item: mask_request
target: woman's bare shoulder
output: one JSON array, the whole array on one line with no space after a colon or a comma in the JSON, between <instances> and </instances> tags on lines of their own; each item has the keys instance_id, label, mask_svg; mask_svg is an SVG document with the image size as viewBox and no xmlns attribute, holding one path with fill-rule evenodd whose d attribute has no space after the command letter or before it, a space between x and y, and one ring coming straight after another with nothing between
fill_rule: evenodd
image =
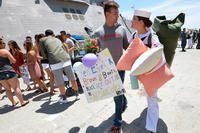
<instances>
[{"instance_id":1,"label":"woman's bare shoulder","mask_svg":"<svg viewBox=\"0 0 200 133\"><path fill-rule=\"evenodd\" d=\"M5 56L9 54L9 51L6 49L0 49L0 54L1 56Z\"/></svg>"}]
</instances>

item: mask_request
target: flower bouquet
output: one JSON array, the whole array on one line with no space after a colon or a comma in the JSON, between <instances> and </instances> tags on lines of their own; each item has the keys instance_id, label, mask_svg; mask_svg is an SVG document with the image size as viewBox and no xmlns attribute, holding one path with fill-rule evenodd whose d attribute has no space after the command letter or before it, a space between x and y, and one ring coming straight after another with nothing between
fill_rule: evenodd
<instances>
[{"instance_id":1,"label":"flower bouquet","mask_svg":"<svg viewBox=\"0 0 200 133\"><path fill-rule=\"evenodd\" d=\"M86 53L94 53L95 54L99 52L99 47L97 43L97 40L95 39L86 39L85 42L85 47Z\"/></svg>"}]
</instances>

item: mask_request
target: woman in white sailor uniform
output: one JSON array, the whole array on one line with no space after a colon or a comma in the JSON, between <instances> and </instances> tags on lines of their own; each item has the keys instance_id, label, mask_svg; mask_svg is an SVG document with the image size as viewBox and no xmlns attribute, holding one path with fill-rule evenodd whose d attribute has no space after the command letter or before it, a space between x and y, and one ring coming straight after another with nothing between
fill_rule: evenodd
<instances>
[{"instance_id":1,"label":"woman in white sailor uniform","mask_svg":"<svg viewBox=\"0 0 200 133\"><path fill-rule=\"evenodd\" d=\"M150 48L155 47L163 47L163 46L159 41L157 36L153 34L152 29L150 28L152 24L151 20L149 19L151 14L151 12L143 10L135 10L134 15L132 19L132 25L131 27L136 30L136 33L133 34L133 39L134 37L134 36L138 36L143 42L144 44ZM158 100L157 93L156 91L152 97L151 95L151 97L147 95L147 99L148 107L147 111L146 124L145 128L149 131L153 133L155 133L157 128L157 125L159 117L159 113ZM158 66L155 68L159 68L159 66L164 65L162 64L166 61L162 61L164 62L162 63ZM164 54L163 57L164 59Z\"/></svg>"}]
</instances>

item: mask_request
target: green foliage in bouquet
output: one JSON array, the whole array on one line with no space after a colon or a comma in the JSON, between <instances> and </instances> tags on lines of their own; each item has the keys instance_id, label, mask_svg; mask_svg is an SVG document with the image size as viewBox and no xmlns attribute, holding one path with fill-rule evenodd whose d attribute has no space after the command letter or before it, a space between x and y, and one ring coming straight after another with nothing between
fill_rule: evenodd
<instances>
[{"instance_id":1,"label":"green foliage in bouquet","mask_svg":"<svg viewBox=\"0 0 200 133\"><path fill-rule=\"evenodd\" d=\"M97 40L95 39L86 39L85 42L85 49L87 53L94 53L95 54L99 52L99 47L97 43Z\"/></svg>"}]
</instances>

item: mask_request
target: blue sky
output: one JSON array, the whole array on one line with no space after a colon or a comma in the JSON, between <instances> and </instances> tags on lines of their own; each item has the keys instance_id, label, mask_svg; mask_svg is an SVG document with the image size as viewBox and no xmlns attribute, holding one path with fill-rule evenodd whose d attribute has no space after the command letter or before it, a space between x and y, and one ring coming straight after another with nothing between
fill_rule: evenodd
<instances>
[{"instance_id":1,"label":"blue sky","mask_svg":"<svg viewBox=\"0 0 200 133\"><path fill-rule=\"evenodd\" d=\"M190 28L194 28L199 29L200 27L200 0L115 0L119 3L120 7L120 11L123 16L129 19L131 19L134 11L134 9L146 9L152 12L151 19L152 21L155 17L156 16L160 16L164 15L168 18L166 19L172 19L176 17L179 13L183 12L186 14L185 19L185 23L183 27Z\"/></svg>"}]
</instances>

